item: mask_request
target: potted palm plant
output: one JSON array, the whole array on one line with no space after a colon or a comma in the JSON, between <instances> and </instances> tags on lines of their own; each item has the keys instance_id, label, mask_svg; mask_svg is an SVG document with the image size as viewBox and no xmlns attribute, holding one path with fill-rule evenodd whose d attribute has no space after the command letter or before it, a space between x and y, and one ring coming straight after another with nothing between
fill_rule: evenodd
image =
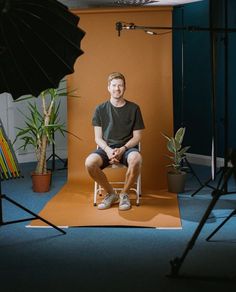
<instances>
[{"instance_id":1,"label":"potted palm plant","mask_svg":"<svg viewBox=\"0 0 236 292\"><path fill-rule=\"evenodd\" d=\"M56 101L59 97L66 96L67 92L63 89L55 89L51 88L44 91L40 93L41 103L41 109L39 109L37 104L32 102L28 102L28 115L21 111L21 113L25 119L24 123L24 127L18 127L16 128L18 131L14 142L19 139L22 143L19 149L21 148L25 150L29 145L32 145L35 151L36 157L37 162L35 170L31 173L33 185L33 190L36 192L45 192L49 191L50 187L51 179L51 171L48 171L47 166L46 152L48 144L55 143L53 138L55 132L59 131L63 136L66 131L64 124L60 123L59 116L59 112L60 102L56 103ZM34 98L33 96L29 96L16 100L19 101L24 99Z\"/></svg>"},{"instance_id":2,"label":"potted palm plant","mask_svg":"<svg viewBox=\"0 0 236 292\"><path fill-rule=\"evenodd\" d=\"M167 173L168 191L170 192L179 193L184 191L185 182L186 178L186 170L185 172L186 167L183 167L183 161L186 156L186 153L190 147L191 146L187 146L183 147L182 144L184 138L185 132L185 127L180 127L177 131L173 137L167 135L162 133L162 134L167 140L167 147L168 151L172 154L166 156L171 160L171 164L167 165L169 169Z\"/></svg>"}]
</instances>

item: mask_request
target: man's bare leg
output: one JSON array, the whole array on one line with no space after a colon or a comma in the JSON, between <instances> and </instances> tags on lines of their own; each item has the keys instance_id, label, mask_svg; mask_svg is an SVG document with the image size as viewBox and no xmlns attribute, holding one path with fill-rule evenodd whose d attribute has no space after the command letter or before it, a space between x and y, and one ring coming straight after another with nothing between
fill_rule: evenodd
<instances>
[{"instance_id":1,"label":"man's bare leg","mask_svg":"<svg viewBox=\"0 0 236 292\"><path fill-rule=\"evenodd\" d=\"M106 192L110 194L114 193L114 190L111 184L109 183L107 178L104 172L100 168L103 162L102 163L102 159L98 154L92 153L87 158L85 162L85 166L89 174L97 183L103 187Z\"/></svg>"},{"instance_id":2,"label":"man's bare leg","mask_svg":"<svg viewBox=\"0 0 236 292\"><path fill-rule=\"evenodd\" d=\"M120 202L119 209L122 210L127 210L131 208L131 205L129 199L128 194L132 185L136 182L141 170L142 158L139 152L131 152L128 157L128 169L126 173L126 181L123 189L120 194Z\"/></svg>"},{"instance_id":3,"label":"man's bare leg","mask_svg":"<svg viewBox=\"0 0 236 292\"><path fill-rule=\"evenodd\" d=\"M103 210L111 207L112 204L117 201L119 197L118 196L115 192L111 184L109 183L107 178L105 174L101 169L100 167L102 164L102 158L97 154L93 153L88 156L85 162L85 165L87 170L89 174L98 184L102 186L102 188L108 193L100 204L98 204L98 208L99 210Z\"/></svg>"}]
</instances>

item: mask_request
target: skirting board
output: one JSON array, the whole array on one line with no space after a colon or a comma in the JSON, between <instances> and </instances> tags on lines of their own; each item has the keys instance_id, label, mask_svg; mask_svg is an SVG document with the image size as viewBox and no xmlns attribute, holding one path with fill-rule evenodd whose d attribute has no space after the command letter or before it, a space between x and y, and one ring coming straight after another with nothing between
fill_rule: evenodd
<instances>
[{"instance_id":1,"label":"skirting board","mask_svg":"<svg viewBox=\"0 0 236 292\"><path fill-rule=\"evenodd\" d=\"M23 153L17 153L17 158L19 163L25 163L34 162L36 161L35 152L27 152ZM56 154L62 159L67 159L67 150L65 149L56 149L55 154ZM47 157L49 157L52 153L52 151L48 149L47 152Z\"/></svg>"},{"instance_id":2,"label":"skirting board","mask_svg":"<svg viewBox=\"0 0 236 292\"><path fill-rule=\"evenodd\" d=\"M186 156L189 163L201 165L207 166L211 166L211 156L199 155L200 154L187 153ZM216 163L218 168L219 167L224 166L224 159L220 157L217 157Z\"/></svg>"}]
</instances>

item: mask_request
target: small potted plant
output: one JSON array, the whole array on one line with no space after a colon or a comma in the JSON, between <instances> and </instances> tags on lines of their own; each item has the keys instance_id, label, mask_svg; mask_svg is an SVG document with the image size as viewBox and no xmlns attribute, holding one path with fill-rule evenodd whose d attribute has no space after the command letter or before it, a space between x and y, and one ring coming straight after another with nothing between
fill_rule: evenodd
<instances>
[{"instance_id":1,"label":"small potted plant","mask_svg":"<svg viewBox=\"0 0 236 292\"><path fill-rule=\"evenodd\" d=\"M51 179L51 171L48 171L46 163L47 162L46 155L47 146L52 143L55 143L54 139L53 139L55 132L59 131L60 133L64 135L64 132L67 132L63 124L60 123L59 116L59 111L60 103L56 103L56 101L59 97L68 95L64 89L56 89L52 89L48 89L42 92L39 97L42 101L41 105L41 109L39 109L37 103L29 102L28 106L28 110L29 114L26 114L21 111L21 112L25 119L24 127L17 127L18 132L14 142L18 139L23 143L19 148L26 149L30 145L34 146L37 162L35 170L31 173L33 185L33 190L36 192L45 192L49 191L50 187ZM29 96L16 100L18 101L27 99L35 97Z\"/></svg>"},{"instance_id":2,"label":"small potted plant","mask_svg":"<svg viewBox=\"0 0 236 292\"><path fill-rule=\"evenodd\" d=\"M184 138L185 132L185 127L182 127L177 130L173 138L167 135L162 133L162 134L167 140L167 148L171 155L167 155L167 156L171 161L172 163L166 166L170 169L167 173L168 191L170 192L179 193L184 191L185 182L186 178L186 172L184 167L183 166L183 161L186 156L186 153L190 147L191 146L187 146L183 147L182 144Z\"/></svg>"}]
</instances>

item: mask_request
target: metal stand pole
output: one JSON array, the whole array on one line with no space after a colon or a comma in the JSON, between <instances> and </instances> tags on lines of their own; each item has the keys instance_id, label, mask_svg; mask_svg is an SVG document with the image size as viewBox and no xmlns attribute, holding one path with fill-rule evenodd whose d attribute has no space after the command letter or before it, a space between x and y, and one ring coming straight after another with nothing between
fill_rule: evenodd
<instances>
[{"instance_id":1,"label":"metal stand pole","mask_svg":"<svg viewBox=\"0 0 236 292\"><path fill-rule=\"evenodd\" d=\"M189 162L187 158L185 158L184 161L189 169L190 169L190 171L196 179L200 185L201 187L205 187L204 186L199 178L193 168Z\"/></svg>"},{"instance_id":2,"label":"metal stand pole","mask_svg":"<svg viewBox=\"0 0 236 292\"><path fill-rule=\"evenodd\" d=\"M16 223L28 221L34 220L38 219L44 222L54 228L60 232L64 234L66 234L66 232L62 229L53 224L42 217L35 213L30 210L12 199L5 195L1 193L1 179L0 182L0 226ZM30 214L34 216L34 217L31 218L21 219L10 221L4 222L3 220L2 201L3 199L7 200L7 201L21 209Z\"/></svg>"},{"instance_id":3,"label":"metal stand pole","mask_svg":"<svg viewBox=\"0 0 236 292\"><path fill-rule=\"evenodd\" d=\"M224 17L225 21L224 40L224 83L225 81L224 88L224 145L224 168L228 167L229 146L228 145L228 127L229 123L228 106L228 0L224 0L224 11L225 13ZM212 126L213 132L212 137L213 155L212 159L213 159L212 164L213 166L213 181L215 177L219 172L215 173L216 163L216 55L215 40L215 36L212 32L211 36L212 38L212 95ZM203 187L205 186L212 187L207 184L212 180L212 179L208 179L206 183L203 184ZM224 192L227 193L228 191L228 186L229 185L225 184ZM202 187L195 192L190 196L193 196L199 192L202 188ZM211 29L212 27L212 19L211 21Z\"/></svg>"},{"instance_id":4,"label":"metal stand pole","mask_svg":"<svg viewBox=\"0 0 236 292\"><path fill-rule=\"evenodd\" d=\"M236 209L234 209L224 221L205 239L208 241L218 232L216 231L219 231L228 220L235 215L236 215Z\"/></svg>"},{"instance_id":5,"label":"metal stand pole","mask_svg":"<svg viewBox=\"0 0 236 292\"><path fill-rule=\"evenodd\" d=\"M188 253L193 247L204 225L219 199L222 195L225 195L224 191L225 185L232 174L233 173L233 169L231 168L227 168L222 174L218 184L218 186L216 190L212 192L212 199L202 218L197 227L193 235L188 244L181 257L177 257L170 261L171 267L171 272L170 277L178 277L179 275L179 271ZM220 185L222 181L222 179L224 181L223 185L220 189ZM213 236L213 233L212 235L209 236Z\"/></svg>"},{"instance_id":6,"label":"metal stand pole","mask_svg":"<svg viewBox=\"0 0 236 292\"><path fill-rule=\"evenodd\" d=\"M67 167L67 159L65 160L59 157L55 152L55 145L56 144L52 143L52 153L47 159L48 162L51 158L52 160L52 168L50 170L54 171L56 168L55 162L56 158L60 160L63 163L64 167L59 170L66 169ZM52 136L54 141L55 136L54 138L54 130Z\"/></svg>"}]
</instances>

